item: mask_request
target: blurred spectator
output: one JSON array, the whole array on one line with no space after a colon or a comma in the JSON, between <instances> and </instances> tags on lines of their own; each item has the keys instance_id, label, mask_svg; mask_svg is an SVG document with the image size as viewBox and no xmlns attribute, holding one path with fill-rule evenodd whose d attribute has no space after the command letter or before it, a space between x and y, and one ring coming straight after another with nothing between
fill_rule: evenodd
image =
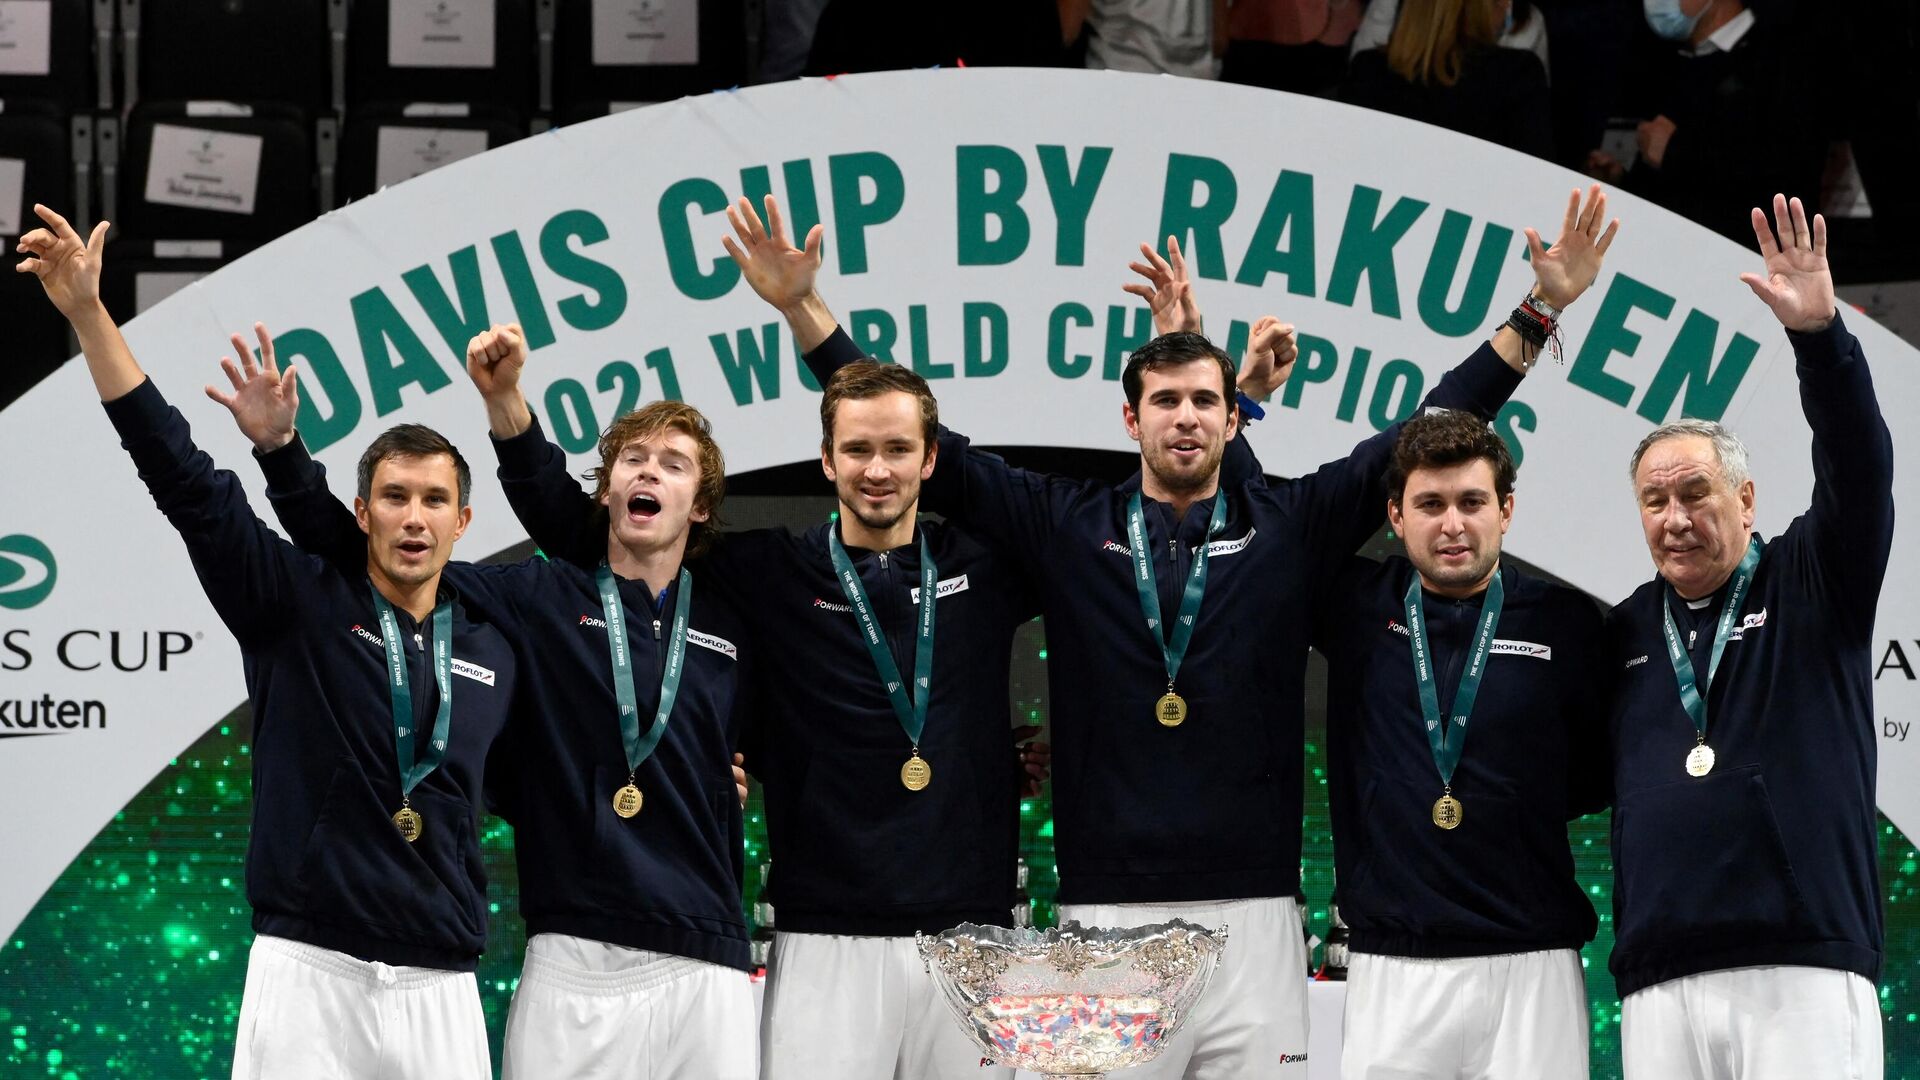
<instances>
[{"instance_id":1,"label":"blurred spectator","mask_svg":"<svg viewBox=\"0 0 1920 1080\"><path fill-rule=\"evenodd\" d=\"M1355 57L1339 96L1345 101L1442 126L1541 157L1551 157L1552 134L1546 73L1538 57L1529 51L1498 46L1511 0L1406 0L1386 48L1366 50Z\"/></svg>"},{"instance_id":2,"label":"blurred spectator","mask_svg":"<svg viewBox=\"0 0 1920 1080\"><path fill-rule=\"evenodd\" d=\"M1537 10L1523 1L1510 6L1505 14L1497 44L1503 47L1529 50L1538 57L1551 83L1551 68L1545 20ZM1350 52L1355 55L1367 50L1386 48L1394 31L1400 7L1399 0L1371 0L1366 7L1365 15L1351 41Z\"/></svg>"},{"instance_id":3,"label":"blurred spectator","mask_svg":"<svg viewBox=\"0 0 1920 1080\"><path fill-rule=\"evenodd\" d=\"M806 69L816 30L828 0L775 0L765 6L765 31L761 75L762 82L780 82L800 76Z\"/></svg>"},{"instance_id":4,"label":"blurred spectator","mask_svg":"<svg viewBox=\"0 0 1920 1080\"><path fill-rule=\"evenodd\" d=\"M1225 81L1308 94L1329 95L1346 74L1348 55L1347 44L1360 24L1365 0L1233 0L1228 19L1228 43L1220 78ZM1375 7L1395 0L1373 0Z\"/></svg>"},{"instance_id":5,"label":"blurred spectator","mask_svg":"<svg viewBox=\"0 0 1920 1080\"><path fill-rule=\"evenodd\" d=\"M1218 77L1226 43L1228 0L1058 0L1063 39L1070 43L1078 39L1084 29L1086 36L1086 64L1087 68L1170 74L1209 79Z\"/></svg>"},{"instance_id":6,"label":"blurred spectator","mask_svg":"<svg viewBox=\"0 0 1920 1080\"><path fill-rule=\"evenodd\" d=\"M806 73L818 76L855 72L943 66L1057 66L1063 62L1059 13L1047 0L978 0L965 4L903 2L899 0L829 0L818 20Z\"/></svg>"},{"instance_id":7,"label":"blurred spectator","mask_svg":"<svg viewBox=\"0 0 1920 1080\"><path fill-rule=\"evenodd\" d=\"M1813 120L1813 93L1800 73L1810 67L1784 25L1762 22L1739 0L1645 0L1645 20L1663 44L1647 67L1642 87L1628 89L1629 115L1652 117L1637 125L1631 160L1597 148L1586 163L1593 176L1622 186L1743 244L1751 242L1750 208L1769 205L1775 192L1818 191L1825 159L1827 126Z\"/></svg>"}]
</instances>

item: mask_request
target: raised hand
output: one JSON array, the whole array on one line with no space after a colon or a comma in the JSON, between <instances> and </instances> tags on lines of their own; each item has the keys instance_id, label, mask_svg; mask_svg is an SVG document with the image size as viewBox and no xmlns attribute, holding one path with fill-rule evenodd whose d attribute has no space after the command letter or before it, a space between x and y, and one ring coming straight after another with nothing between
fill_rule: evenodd
<instances>
[{"instance_id":1,"label":"raised hand","mask_svg":"<svg viewBox=\"0 0 1920 1080\"><path fill-rule=\"evenodd\" d=\"M484 398L491 398L517 393L520 377L526 365L528 354L525 336L519 323L495 325L472 338L467 349L467 371L471 380Z\"/></svg>"},{"instance_id":2,"label":"raised hand","mask_svg":"<svg viewBox=\"0 0 1920 1080\"><path fill-rule=\"evenodd\" d=\"M1147 280L1148 284L1134 283L1123 285L1123 290L1146 300L1153 315L1157 335L1181 331L1201 333L1203 320L1194 295L1186 264L1176 237L1170 235L1167 240L1168 254L1164 259L1149 244L1141 243L1140 248L1145 261L1129 263L1129 268Z\"/></svg>"},{"instance_id":3,"label":"raised hand","mask_svg":"<svg viewBox=\"0 0 1920 1080\"><path fill-rule=\"evenodd\" d=\"M16 265L16 272L30 272L38 277L48 297L62 314L71 320L99 306L99 280L106 237L110 224L104 221L97 223L88 239L82 240L66 219L46 206L36 203L32 209L46 225L30 231L18 239L16 251L30 256Z\"/></svg>"},{"instance_id":4,"label":"raised hand","mask_svg":"<svg viewBox=\"0 0 1920 1080\"><path fill-rule=\"evenodd\" d=\"M1810 229L1801 200L1778 194L1774 197L1774 228L1769 228L1763 210L1752 208L1751 219L1766 273L1742 273L1739 278L1768 306L1786 329L1803 332L1816 331L1829 326L1836 314L1835 292L1827 258L1827 238L1824 217L1815 213Z\"/></svg>"},{"instance_id":5,"label":"raised hand","mask_svg":"<svg viewBox=\"0 0 1920 1080\"><path fill-rule=\"evenodd\" d=\"M240 334L231 335L230 341L239 360L238 367L232 356L223 356L220 362L233 387L232 393L224 392L211 385L205 387L206 395L228 409L242 432L260 452L270 452L286 445L294 436L298 409L297 368L291 365L283 371L277 365L272 338L263 323L256 322L253 328L259 344L260 362L256 365L253 352Z\"/></svg>"},{"instance_id":6,"label":"raised hand","mask_svg":"<svg viewBox=\"0 0 1920 1080\"><path fill-rule=\"evenodd\" d=\"M1616 218L1600 230L1605 218L1607 196L1597 183L1588 190L1584 206L1578 188L1571 193L1561 233L1551 248L1545 248L1536 229L1524 229L1536 278L1535 294L1556 308L1565 308L1579 298L1596 279L1604 257L1620 226Z\"/></svg>"},{"instance_id":7,"label":"raised hand","mask_svg":"<svg viewBox=\"0 0 1920 1080\"><path fill-rule=\"evenodd\" d=\"M1246 357L1241 366L1237 382L1239 390L1256 401L1266 399L1287 379L1298 357L1298 344L1294 326L1280 321L1277 317L1269 315L1260 318L1251 328Z\"/></svg>"},{"instance_id":8,"label":"raised hand","mask_svg":"<svg viewBox=\"0 0 1920 1080\"><path fill-rule=\"evenodd\" d=\"M723 244L748 283L761 298L783 312L805 301L814 293L815 280L822 261L823 226L815 224L806 238L804 249L794 247L789 239L777 200L770 194L765 197L766 226L747 198L742 197L726 211L737 237L723 237Z\"/></svg>"}]
</instances>

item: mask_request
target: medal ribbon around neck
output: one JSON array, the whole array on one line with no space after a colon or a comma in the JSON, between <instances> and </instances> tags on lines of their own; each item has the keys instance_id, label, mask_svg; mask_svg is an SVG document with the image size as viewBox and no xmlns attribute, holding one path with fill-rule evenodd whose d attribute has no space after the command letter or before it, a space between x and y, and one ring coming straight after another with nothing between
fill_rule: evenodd
<instances>
[{"instance_id":1,"label":"medal ribbon around neck","mask_svg":"<svg viewBox=\"0 0 1920 1080\"><path fill-rule=\"evenodd\" d=\"M865 643L900 724L910 741L916 760L930 700L930 678L933 665L938 572L923 530L919 549L921 582L914 671L915 692L910 699L866 592L840 538L837 524L829 528L829 550L844 595L853 608Z\"/></svg>"},{"instance_id":2,"label":"medal ribbon around neck","mask_svg":"<svg viewBox=\"0 0 1920 1080\"><path fill-rule=\"evenodd\" d=\"M1683 644L1672 613L1670 596L1663 601L1663 624L1670 660L1675 672L1682 706L1695 726L1697 735L1696 746L1704 745L1707 722L1706 697L1736 623L1762 554L1763 545L1758 536L1753 536L1733 576L1717 623L1705 683L1699 682L1687 649Z\"/></svg>"},{"instance_id":3,"label":"medal ribbon around neck","mask_svg":"<svg viewBox=\"0 0 1920 1080\"><path fill-rule=\"evenodd\" d=\"M1187 651L1204 595L1208 568L1210 543L1226 522L1227 494L1223 489L1217 492L1205 538L1196 550L1170 640L1162 629L1160 605L1146 532L1141 493L1133 492L1128 505L1128 529L1135 574L1135 584L1146 623L1162 653L1170 694Z\"/></svg>"},{"instance_id":4,"label":"medal ribbon around neck","mask_svg":"<svg viewBox=\"0 0 1920 1080\"><path fill-rule=\"evenodd\" d=\"M688 623L693 589L691 573L684 566L679 573L676 608L671 627L668 652L661 680L659 698L653 723L643 735L639 726L639 712L626 620L616 577L604 559L596 570L596 580L607 626L610 659L624 747L630 770L629 788L640 764L652 754L665 734L683 675ZM638 811L637 798L633 810Z\"/></svg>"},{"instance_id":5,"label":"medal ribbon around neck","mask_svg":"<svg viewBox=\"0 0 1920 1080\"><path fill-rule=\"evenodd\" d=\"M1449 799L1452 778L1463 753L1470 715L1490 656L1495 629L1504 604L1504 584L1497 568L1487 588L1466 668L1462 673L1448 721L1443 721L1439 710L1437 681L1427 629L1422 586L1419 574L1415 572L1405 595L1408 634L1426 732L1434 761Z\"/></svg>"},{"instance_id":6,"label":"medal ribbon around neck","mask_svg":"<svg viewBox=\"0 0 1920 1080\"><path fill-rule=\"evenodd\" d=\"M395 822L409 842L419 839L422 818L410 806L410 792L443 762L449 741L452 697L451 672L451 600L441 601L430 614L432 661L439 697L433 731L423 754L420 750L414 725L411 689L400 629L392 604L369 582L369 588L379 622L389 670L389 687L404 808L395 815Z\"/></svg>"}]
</instances>

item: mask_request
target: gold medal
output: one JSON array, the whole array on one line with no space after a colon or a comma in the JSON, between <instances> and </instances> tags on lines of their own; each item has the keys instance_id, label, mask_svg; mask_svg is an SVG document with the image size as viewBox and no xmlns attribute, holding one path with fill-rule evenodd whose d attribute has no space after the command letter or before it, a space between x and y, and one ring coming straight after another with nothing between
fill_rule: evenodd
<instances>
[{"instance_id":1,"label":"gold medal","mask_svg":"<svg viewBox=\"0 0 1920 1080\"><path fill-rule=\"evenodd\" d=\"M916 750L900 769L900 780L906 789L916 792L923 790L931 783L931 769L929 763L920 757Z\"/></svg>"},{"instance_id":2,"label":"gold medal","mask_svg":"<svg viewBox=\"0 0 1920 1080\"><path fill-rule=\"evenodd\" d=\"M632 818L640 812L643 804L643 796L641 791L631 782L616 791L613 801L613 809L621 818Z\"/></svg>"},{"instance_id":3,"label":"gold medal","mask_svg":"<svg viewBox=\"0 0 1920 1080\"><path fill-rule=\"evenodd\" d=\"M1155 707L1155 718L1162 726L1171 728L1180 726L1187 717L1187 703L1179 694L1170 689L1158 700Z\"/></svg>"},{"instance_id":4,"label":"gold medal","mask_svg":"<svg viewBox=\"0 0 1920 1080\"><path fill-rule=\"evenodd\" d=\"M1444 795L1433 804L1431 816L1434 825L1444 830L1455 830L1461 823L1463 816L1463 807L1460 801L1449 794Z\"/></svg>"},{"instance_id":5,"label":"gold medal","mask_svg":"<svg viewBox=\"0 0 1920 1080\"><path fill-rule=\"evenodd\" d=\"M1685 767L1688 774L1697 778L1706 776L1712 769L1715 763L1715 752L1702 741L1689 751L1685 760Z\"/></svg>"},{"instance_id":6,"label":"gold medal","mask_svg":"<svg viewBox=\"0 0 1920 1080\"><path fill-rule=\"evenodd\" d=\"M402 836L409 843L416 842L424 832L424 818L409 806L405 806L392 816L392 820Z\"/></svg>"}]
</instances>

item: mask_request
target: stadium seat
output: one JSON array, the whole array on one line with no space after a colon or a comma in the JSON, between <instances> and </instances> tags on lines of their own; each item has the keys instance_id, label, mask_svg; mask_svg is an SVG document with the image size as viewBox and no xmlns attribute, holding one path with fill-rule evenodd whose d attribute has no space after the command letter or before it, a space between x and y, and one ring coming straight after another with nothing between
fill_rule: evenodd
<instances>
[{"instance_id":1,"label":"stadium seat","mask_svg":"<svg viewBox=\"0 0 1920 1080\"><path fill-rule=\"evenodd\" d=\"M185 100L288 101L314 113L332 106L333 98L328 0L120 0L121 30L127 53L125 59L130 100Z\"/></svg>"},{"instance_id":2,"label":"stadium seat","mask_svg":"<svg viewBox=\"0 0 1920 1080\"><path fill-rule=\"evenodd\" d=\"M738 86L747 80L746 13L741 0L556 0L553 92L558 113L571 113L582 102L654 102Z\"/></svg>"},{"instance_id":3,"label":"stadium seat","mask_svg":"<svg viewBox=\"0 0 1920 1080\"><path fill-rule=\"evenodd\" d=\"M422 103L404 106L372 106L350 112L342 137L340 164L340 192L346 199L358 198L413 177L526 136L528 123L522 114L483 104Z\"/></svg>"},{"instance_id":4,"label":"stadium seat","mask_svg":"<svg viewBox=\"0 0 1920 1080\"><path fill-rule=\"evenodd\" d=\"M43 0L38 4L0 5L0 99L33 98L58 101L70 111L111 106L111 100L97 101L99 95L94 58L96 5L94 0ZM110 27L113 10L110 3L101 6Z\"/></svg>"},{"instance_id":5,"label":"stadium seat","mask_svg":"<svg viewBox=\"0 0 1920 1080\"><path fill-rule=\"evenodd\" d=\"M283 103L175 102L148 101L136 106L129 121L125 141L126 167L120 171L116 224L130 236L147 239L221 240L230 259L311 220L319 210L315 180L314 125L304 111Z\"/></svg>"},{"instance_id":6,"label":"stadium seat","mask_svg":"<svg viewBox=\"0 0 1920 1080\"><path fill-rule=\"evenodd\" d=\"M226 263L224 245L217 241L148 241L133 240L114 243L112 255L102 269L101 297L110 314L122 325ZM224 343L217 339L203 343L209 362L219 355Z\"/></svg>"},{"instance_id":7,"label":"stadium seat","mask_svg":"<svg viewBox=\"0 0 1920 1080\"><path fill-rule=\"evenodd\" d=\"M533 106L536 29L530 0L359 0L351 7L347 33L347 99L351 108L381 102L480 102L524 114Z\"/></svg>"}]
</instances>

